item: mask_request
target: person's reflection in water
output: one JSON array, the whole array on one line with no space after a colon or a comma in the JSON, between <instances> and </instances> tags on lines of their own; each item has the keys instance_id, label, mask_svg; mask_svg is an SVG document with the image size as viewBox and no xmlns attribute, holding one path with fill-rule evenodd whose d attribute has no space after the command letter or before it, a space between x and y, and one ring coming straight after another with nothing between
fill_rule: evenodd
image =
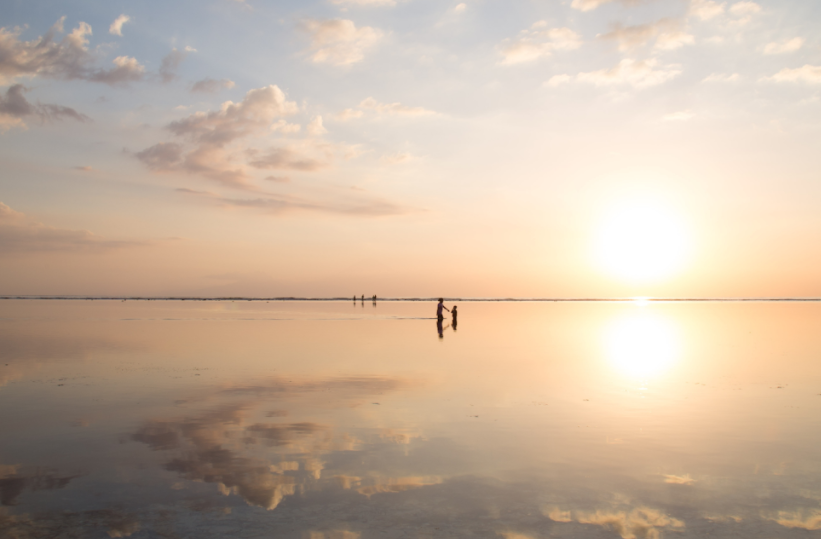
<instances>
[{"instance_id":1,"label":"person's reflection in water","mask_svg":"<svg viewBox=\"0 0 821 539\"><path fill-rule=\"evenodd\" d=\"M437 331L440 339L443 339L444 335L443 333L445 328L446 329L451 326L447 325L443 326L443 324L444 318L440 317L441 318L437 318Z\"/></svg>"},{"instance_id":2,"label":"person's reflection in water","mask_svg":"<svg viewBox=\"0 0 821 539\"><path fill-rule=\"evenodd\" d=\"M452 327L455 332L457 329L457 322L458 324L457 315L458 315L457 310L457 306L453 306L451 313L452 313Z\"/></svg>"}]
</instances>

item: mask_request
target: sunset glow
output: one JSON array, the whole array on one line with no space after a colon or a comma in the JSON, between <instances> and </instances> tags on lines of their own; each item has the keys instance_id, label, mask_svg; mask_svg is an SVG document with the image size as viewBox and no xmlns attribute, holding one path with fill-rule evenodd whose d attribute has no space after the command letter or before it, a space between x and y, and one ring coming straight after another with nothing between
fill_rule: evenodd
<instances>
[{"instance_id":1,"label":"sunset glow","mask_svg":"<svg viewBox=\"0 0 821 539\"><path fill-rule=\"evenodd\" d=\"M661 279L682 270L687 260L689 248L688 238L682 223L676 216L661 206L639 202L621 206L612 211L603 221L596 245L598 261L607 273L619 278L641 282Z\"/></svg>"}]
</instances>

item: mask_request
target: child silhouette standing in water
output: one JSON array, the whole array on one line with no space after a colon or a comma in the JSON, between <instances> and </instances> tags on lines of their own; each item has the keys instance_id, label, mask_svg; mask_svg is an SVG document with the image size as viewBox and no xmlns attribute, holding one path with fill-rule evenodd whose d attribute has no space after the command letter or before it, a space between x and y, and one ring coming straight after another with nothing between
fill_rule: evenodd
<instances>
[{"instance_id":1,"label":"child silhouette standing in water","mask_svg":"<svg viewBox=\"0 0 821 539\"><path fill-rule=\"evenodd\" d=\"M452 326L454 330L455 331L457 327L457 314L458 316L457 310L457 306L453 306L451 311L452 315Z\"/></svg>"}]
</instances>

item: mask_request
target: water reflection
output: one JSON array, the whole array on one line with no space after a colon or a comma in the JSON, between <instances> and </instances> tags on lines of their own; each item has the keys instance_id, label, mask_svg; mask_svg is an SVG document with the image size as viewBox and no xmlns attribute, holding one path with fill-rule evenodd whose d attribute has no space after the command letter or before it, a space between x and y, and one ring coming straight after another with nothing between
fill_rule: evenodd
<instances>
[{"instance_id":1,"label":"water reflection","mask_svg":"<svg viewBox=\"0 0 821 539\"><path fill-rule=\"evenodd\" d=\"M470 304L469 324L443 342L429 335L430 304L381 303L379 309L359 309L353 320L349 300L335 305L150 305L128 302L112 310L96 301L79 315L61 305L40 304L49 317L0 321L0 350L15 350L0 396L0 537L181 537L272 536L297 539L383 537L387 530L414 537L466 536L534 539L551 536L654 539L664 536L802 537L821 526L821 388L820 305L778 305ZM654 380L638 398L635 380ZM601 369L603 353L615 370ZM442 320L437 335L455 326ZM14 319L16 307L0 315Z\"/></svg>"},{"instance_id":2,"label":"water reflection","mask_svg":"<svg viewBox=\"0 0 821 539\"><path fill-rule=\"evenodd\" d=\"M635 378L646 379L655 377L668 370L681 354L681 342L674 324L668 319L658 313L651 311L643 305L638 311L623 314L609 324L604 335L605 347L607 356L616 369L625 375Z\"/></svg>"}]
</instances>

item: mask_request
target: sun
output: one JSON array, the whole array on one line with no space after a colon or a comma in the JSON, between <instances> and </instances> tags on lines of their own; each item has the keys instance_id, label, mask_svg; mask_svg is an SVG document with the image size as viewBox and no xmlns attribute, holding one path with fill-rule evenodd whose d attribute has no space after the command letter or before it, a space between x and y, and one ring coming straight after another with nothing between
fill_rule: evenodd
<instances>
[{"instance_id":1,"label":"sun","mask_svg":"<svg viewBox=\"0 0 821 539\"><path fill-rule=\"evenodd\" d=\"M689 243L687 231L681 218L668 208L658 202L650 201L635 201L621 204L607 213L600 226L596 244L596 257L599 264L608 274L621 279L637 282L647 282L665 278L682 269L689 253Z\"/></svg>"}]
</instances>

